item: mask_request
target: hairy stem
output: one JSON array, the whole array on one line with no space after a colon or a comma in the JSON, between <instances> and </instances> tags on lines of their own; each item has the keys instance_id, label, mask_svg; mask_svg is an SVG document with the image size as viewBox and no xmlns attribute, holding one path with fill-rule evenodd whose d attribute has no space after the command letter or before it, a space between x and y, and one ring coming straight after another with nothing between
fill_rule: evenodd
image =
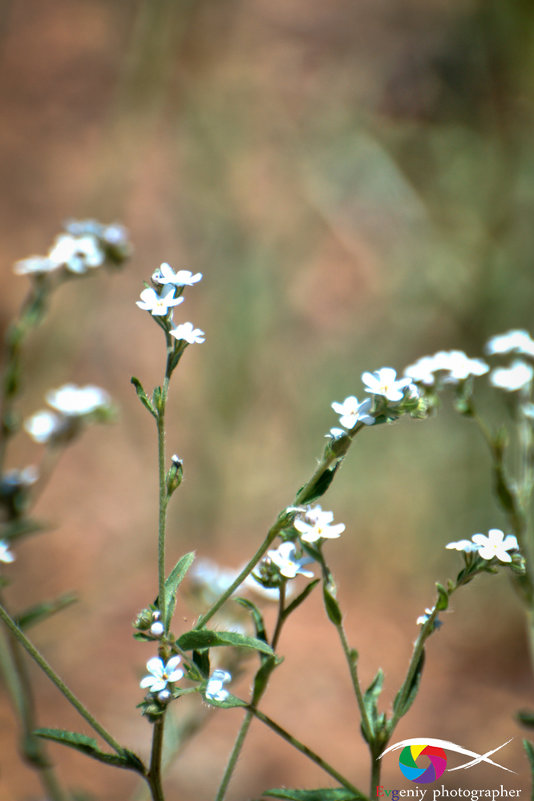
<instances>
[{"instance_id":1,"label":"hairy stem","mask_svg":"<svg viewBox=\"0 0 534 801\"><path fill-rule=\"evenodd\" d=\"M67 686L22 631L12 619L4 607L0 604L0 617L10 631L48 677L55 685L69 702L89 724L115 752L122 756L123 749L112 736L94 717L82 703Z\"/></svg>"}]
</instances>

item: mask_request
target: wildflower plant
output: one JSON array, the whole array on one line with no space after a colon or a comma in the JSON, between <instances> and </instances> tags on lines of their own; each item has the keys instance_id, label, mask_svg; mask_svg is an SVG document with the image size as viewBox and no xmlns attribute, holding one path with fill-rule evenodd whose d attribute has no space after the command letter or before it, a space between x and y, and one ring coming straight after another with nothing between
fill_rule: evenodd
<instances>
[{"instance_id":1,"label":"wildflower plant","mask_svg":"<svg viewBox=\"0 0 534 801\"><path fill-rule=\"evenodd\" d=\"M166 554L167 513L171 499L182 483L184 464L176 454L168 458L166 412L172 378L188 347L203 344L207 335L192 322L179 320L187 294L199 284L203 275L163 264L151 274L136 303L145 316L138 324L156 324L162 331L162 381L149 392L136 376L130 380L153 425L157 442L158 508L154 547L155 560L154 593L134 619L134 638L152 648L140 686L138 708L150 728L150 758L146 760L121 743L91 714L26 635L27 624L63 608L72 599L64 598L29 611L11 612L2 598L0 617L5 625L2 665L22 720L27 758L38 773L48 797L54 801L74 798L61 784L43 747L46 740L69 746L106 765L133 771L145 782L153 801L164 801L163 746L172 714L180 717L183 696L198 696L197 721L203 720L205 708L240 708L244 716L215 795L215 801L225 798L252 721L256 719L323 770L336 786L307 789L267 788L262 796L300 801L357 801L367 798L360 777L348 777L260 709L273 672L284 668L280 637L293 614L320 586L326 616L335 630L354 694L354 705L370 758L370 796L380 783L381 756L399 723L415 701L422 675L427 641L439 628L452 595L479 575L508 569L531 616L534 610L534 546L528 536L528 512L533 487L534 409L531 394L534 343L524 331L490 339L488 356L513 356L519 364L491 368L484 360L470 358L460 351L444 351L422 358L399 375L391 366L364 372L356 395L331 403L339 424L331 428L315 469L280 512L241 570L225 571L189 551L169 569ZM436 584L435 600L414 623L420 627L403 681L388 712L379 709L384 676L380 667L369 687L361 686L358 651L349 643L329 557L332 548L341 548L349 523L338 522L322 501L356 437L403 418L425 419L439 407L441 393L452 388L457 411L477 422L491 450L497 495L507 518L507 530L493 529L447 544L463 562L455 579ZM109 420L112 408L108 392L90 384L81 388L69 383L46 393L47 409L39 410L22 423L15 413L20 388L21 350L27 336L43 317L50 293L66 280L83 278L105 264L118 266L129 253L128 237L121 226L72 221L45 256L33 256L15 264L15 273L29 277L31 290L19 318L7 334L1 414L2 426L0 501L4 510L0 544L3 584L8 582L18 538L41 528L30 516L33 494L43 479L42 467L8 470L4 467L10 439L22 428L47 452L56 452L74 440L89 423ZM38 726L31 701L32 691L22 648L35 661L105 744L81 733ZM508 439L501 428L493 435L477 415L473 383L489 374L491 388L506 392L517 431L520 458L513 479L506 461ZM173 616L181 591L200 598L199 616L191 630L180 630ZM251 600L249 589L277 601L275 625L269 631L258 600ZM252 669L251 693L246 699L234 694L237 676Z\"/></svg>"}]
</instances>

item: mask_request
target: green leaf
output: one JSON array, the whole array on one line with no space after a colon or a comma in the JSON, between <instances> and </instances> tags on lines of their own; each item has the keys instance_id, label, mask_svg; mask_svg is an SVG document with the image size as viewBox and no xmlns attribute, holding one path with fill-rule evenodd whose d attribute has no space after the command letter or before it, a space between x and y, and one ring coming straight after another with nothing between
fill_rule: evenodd
<instances>
[{"instance_id":1,"label":"green leaf","mask_svg":"<svg viewBox=\"0 0 534 801\"><path fill-rule=\"evenodd\" d=\"M303 486L297 494L295 505L309 504L321 497L326 492L330 485L339 466L340 462L337 462L335 466L328 467L313 481Z\"/></svg>"},{"instance_id":2,"label":"green leaf","mask_svg":"<svg viewBox=\"0 0 534 801\"><path fill-rule=\"evenodd\" d=\"M273 655L272 648L264 641L235 632L225 631L215 631L203 629L192 630L181 635L176 641L179 648L185 651L192 650L197 650L220 646L227 646L251 648L265 654Z\"/></svg>"},{"instance_id":3,"label":"green leaf","mask_svg":"<svg viewBox=\"0 0 534 801\"><path fill-rule=\"evenodd\" d=\"M267 643L267 638L266 629L262 614L254 603L245 598L237 597L234 600L250 612L252 617L257 638Z\"/></svg>"},{"instance_id":4,"label":"green leaf","mask_svg":"<svg viewBox=\"0 0 534 801\"><path fill-rule=\"evenodd\" d=\"M153 416L157 418L157 413L152 403L148 397L139 379L134 376L130 379L135 389L138 397L142 403Z\"/></svg>"},{"instance_id":5,"label":"green leaf","mask_svg":"<svg viewBox=\"0 0 534 801\"><path fill-rule=\"evenodd\" d=\"M436 604L436 609L439 611L443 611L447 609L449 604L449 596L445 587L438 582L436 582L436 586L438 597Z\"/></svg>"},{"instance_id":6,"label":"green leaf","mask_svg":"<svg viewBox=\"0 0 534 801\"><path fill-rule=\"evenodd\" d=\"M254 680L252 699L252 704L257 706L267 686L272 671L284 660L273 655L265 659L256 674Z\"/></svg>"},{"instance_id":7,"label":"green leaf","mask_svg":"<svg viewBox=\"0 0 534 801\"><path fill-rule=\"evenodd\" d=\"M209 698L205 698L206 702L210 705L214 707L221 708L228 708L247 707L250 705L241 699L231 694L229 694L224 701L216 701Z\"/></svg>"},{"instance_id":8,"label":"green leaf","mask_svg":"<svg viewBox=\"0 0 534 801\"><path fill-rule=\"evenodd\" d=\"M342 614L338 603L331 591L326 582L323 582L323 596L325 608L329 619L334 625L339 626L342 620Z\"/></svg>"},{"instance_id":9,"label":"green leaf","mask_svg":"<svg viewBox=\"0 0 534 801\"><path fill-rule=\"evenodd\" d=\"M411 706L417 694L422 675L425 659L425 652L424 648L406 693L404 696L404 685L398 693L394 701L393 708L395 714L405 715ZM405 700L403 702L402 700L403 695Z\"/></svg>"},{"instance_id":10,"label":"green leaf","mask_svg":"<svg viewBox=\"0 0 534 801\"><path fill-rule=\"evenodd\" d=\"M529 710L520 710L517 714L517 718L520 723L525 726L529 728L534 728L534 712Z\"/></svg>"},{"instance_id":11,"label":"green leaf","mask_svg":"<svg viewBox=\"0 0 534 801\"><path fill-rule=\"evenodd\" d=\"M525 749L530 766L531 774L531 782L532 786L531 791L531 801L534 801L534 747L532 743L527 740L523 740L523 745Z\"/></svg>"},{"instance_id":12,"label":"green leaf","mask_svg":"<svg viewBox=\"0 0 534 801\"><path fill-rule=\"evenodd\" d=\"M273 798L286 799L289 801L367 801L367 797L362 793L353 791L343 788L328 788L312 790L305 790L281 788L265 791L262 795Z\"/></svg>"},{"instance_id":13,"label":"green leaf","mask_svg":"<svg viewBox=\"0 0 534 801\"><path fill-rule=\"evenodd\" d=\"M163 620L166 630L169 628L176 604L176 597L178 588L195 558L195 553L191 552L181 557L165 581L165 609L163 610Z\"/></svg>"},{"instance_id":14,"label":"green leaf","mask_svg":"<svg viewBox=\"0 0 534 801\"><path fill-rule=\"evenodd\" d=\"M78 597L72 593L68 593L54 600L38 604L28 608L16 616L15 620L20 629L25 629L36 624L76 602Z\"/></svg>"},{"instance_id":15,"label":"green leaf","mask_svg":"<svg viewBox=\"0 0 534 801\"><path fill-rule=\"evenodd\" d=\"M140 759L132 752L126 749L120 754L105 752L100 750L95 739L83 734L60 729L40 728L34 731L35 735L73 748L97 760L107 764L122 768L134 770L144 774L144 766Z\"/></svg>"},{"instance_id":16,"label":"green leaf","mask_svg":"<svg viewBox=\"0 0 534 801\"><path fill-rule=\"evenodd\" d=\"M309 595L321 580L318 578L311 581L297 597L288 605L284 611L284 618L290 615Z\"/></svg>"}]
</instances>

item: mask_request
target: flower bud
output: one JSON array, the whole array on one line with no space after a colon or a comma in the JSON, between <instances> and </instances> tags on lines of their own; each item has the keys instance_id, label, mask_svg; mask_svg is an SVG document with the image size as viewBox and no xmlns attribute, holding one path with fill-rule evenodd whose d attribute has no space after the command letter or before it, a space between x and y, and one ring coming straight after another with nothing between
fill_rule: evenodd
<instances>
[{"instance_id":1,"label":"flower bud","mask_svg":"<svg viewBox=\"0 0 534 801\"><path fill-rule=\"evenodd\" d=\"M183 462L176 454L171 457L172 464L166 476L166 482L167 494L169 498L182 482L183 474Z\"/></svg>"},{"instance_id":2,"label":"flower bud","mask_svg":"<svg viewBox=\"0 0 534 801\"><path fill-rule=\"evenodd\" d=\"M149 629L153 623L153 613L151 609L142 609L137 616L133 623L134 627L142 631L145 631Z\"/></svg>"}]
</instances>

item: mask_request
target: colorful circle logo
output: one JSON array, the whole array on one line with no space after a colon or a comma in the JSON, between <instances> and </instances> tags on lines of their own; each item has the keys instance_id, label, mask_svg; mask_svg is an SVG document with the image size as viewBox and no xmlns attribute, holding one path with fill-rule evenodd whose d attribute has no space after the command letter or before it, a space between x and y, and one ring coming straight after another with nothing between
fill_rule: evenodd
<instances>
[{"instance_id":1,"label":"colorful circle logo","mask_svg":"<svg viewBox=\"0 0 534 801\"><path fill-rule=\"evenodd\" d=\"M446 768L447 762L446 756L444 750L438 747L422 744L407 746L401 751L399 759L399 767L404 776L412 782L425 784L434 782L442 775ZM430 764L424 768L417 765L417 759L421 756L425 756L430 760Z\"/></svg>"}]
</instances>

